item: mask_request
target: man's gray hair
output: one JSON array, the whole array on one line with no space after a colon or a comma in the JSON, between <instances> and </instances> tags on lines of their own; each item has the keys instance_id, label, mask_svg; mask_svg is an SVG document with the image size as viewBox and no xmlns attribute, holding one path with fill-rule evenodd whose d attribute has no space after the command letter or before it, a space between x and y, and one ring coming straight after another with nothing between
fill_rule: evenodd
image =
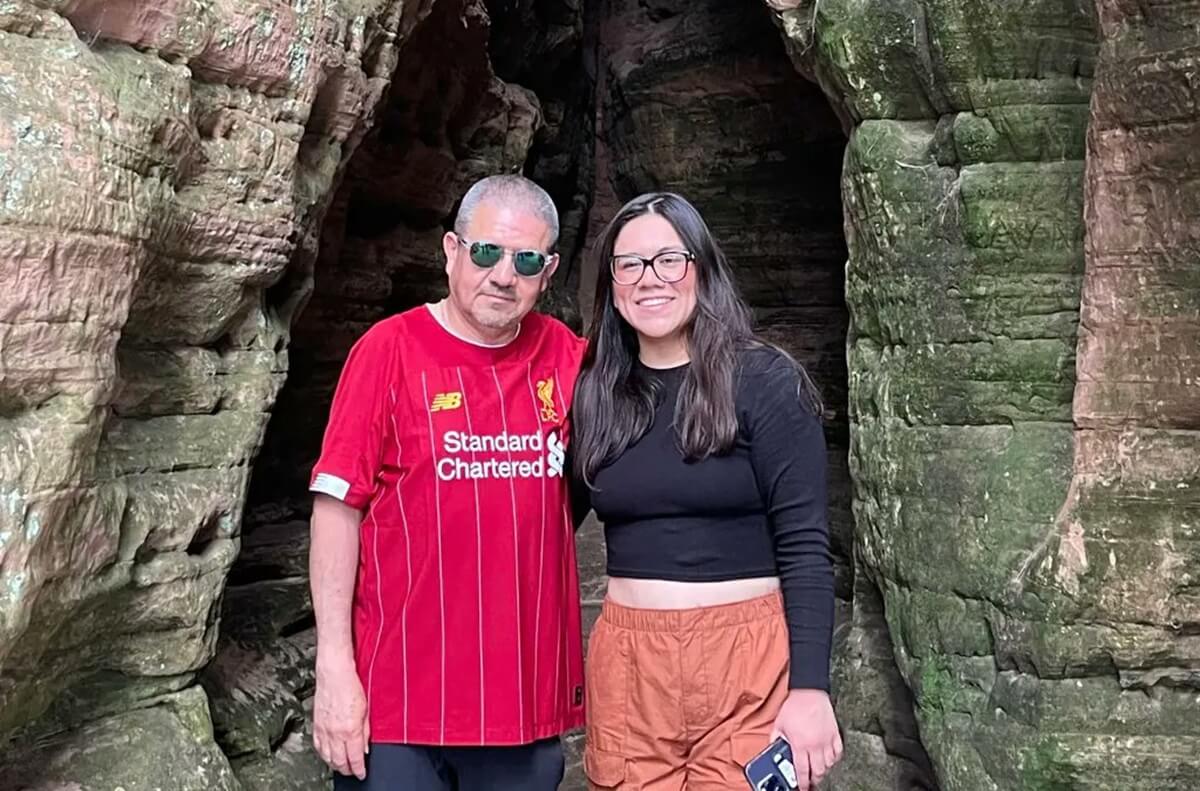
<instances>
[{"instance_id":1,"label":"man's gray hair","mask_svg":"<svg viewBox=\"0 0 1200 791\"><path fill-rule=\"evenodd\" d=\"M550 230L550 250L556 244L560 229L557 210L551 197L544 189L530 179L518 174L503 174L486 177L478 181L468 190L461 203L454 222L454 229L457 234L464 235L479 205L488 200L502 204L519 203L544 221Z\"/></svg>"}]
</instances>

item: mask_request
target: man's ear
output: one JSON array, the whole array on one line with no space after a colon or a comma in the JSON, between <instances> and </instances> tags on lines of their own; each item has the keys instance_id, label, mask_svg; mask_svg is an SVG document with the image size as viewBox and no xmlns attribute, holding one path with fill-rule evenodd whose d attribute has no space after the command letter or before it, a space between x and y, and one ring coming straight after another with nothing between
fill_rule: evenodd
<instances>
[{"instance_id":1,"label":"man's ear","mask_svg":"<svg viewBox=\"0 0 1200 791\"><path fill-rule=\"evenodd\" d=\"M551 279L558 266L560 259L559 254L556 253L551 255L550 259L542 274L540 290L540 293L544 293L548 287Z\"/></svg>"},{"instance_id":2,"label":"man's ear","mask_svg":"<svg viewBox=\"0 0 1200 791\"><path fill-rule=\"evenodd\" d=\"M455 258L459 244L459 238L454 232L450 231L445 233L442 240L443 244L443 250L446 260L445 265L445 269L448 275L452 263Z\"/></svg>"}]
</instances>

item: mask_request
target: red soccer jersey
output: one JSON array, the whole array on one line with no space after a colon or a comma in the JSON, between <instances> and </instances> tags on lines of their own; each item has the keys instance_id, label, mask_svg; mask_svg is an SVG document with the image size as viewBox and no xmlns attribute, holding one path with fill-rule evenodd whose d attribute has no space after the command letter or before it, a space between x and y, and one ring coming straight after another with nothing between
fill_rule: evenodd
<instances>
[{"instance_id":1,"label":"red soccer jersey","mask_svg":"<svg viewBox=\"0 0 1200 791\"><path fill-rule=\"evenodd\" d=\"M567 417L585 343L557 321L534 313L526 317L515 340L500 348L481 347L451 335L423 305L376 324L354 345L341 375L311 487L364 511L353 613L356 665L367 695L372 741L410 744L491 745L521 744L556 735L583 724L583 695L580 609L573 532L564 471Z\"/></svg>"}]
</instances>

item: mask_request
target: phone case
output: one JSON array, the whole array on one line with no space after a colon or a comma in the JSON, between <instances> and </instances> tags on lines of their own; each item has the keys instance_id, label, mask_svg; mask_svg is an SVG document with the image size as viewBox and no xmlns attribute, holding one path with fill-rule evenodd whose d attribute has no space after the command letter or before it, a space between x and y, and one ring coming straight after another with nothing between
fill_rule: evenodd
<instances>
[{"instance_id":1,"label":"phone case","mask_svg":"<svg viewBox=\"0 0 1200 791\"><path fill-rule=\"evenodd\" d=\"M748 763L745 768L745 774L753 791L793 791L798 788L797 778L790 748L785 740L778 738L762 752Z\"/></svg>"}]
</instances>

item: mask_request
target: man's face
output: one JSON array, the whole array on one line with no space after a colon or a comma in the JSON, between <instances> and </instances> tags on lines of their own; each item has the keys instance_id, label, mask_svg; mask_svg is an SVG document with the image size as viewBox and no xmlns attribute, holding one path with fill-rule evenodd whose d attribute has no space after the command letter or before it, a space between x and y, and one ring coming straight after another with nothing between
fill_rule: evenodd
<instances>
[{"instance_id":1,"label":"man's face","mask_svg":"<svg viewBox=\"0 0 1200 791\"><path fill-rule=\"evenodd\" d=\"M495 201L484 201L476 209L465 234L461 237L452 232L446 233L443 240L450 299L456 312L478 329L491 332L513 329L534 306L548 284L559 259L549 253L551 231L547 224L528 209L500 204ZM532 276L519 274L515 266L514 253L529 250L538 251L546 257L548 263L541 272ZM500 260L493 266L483 267L472 262L470 243L486 243L504 248Z\"/></svg>"}]
</instances>

